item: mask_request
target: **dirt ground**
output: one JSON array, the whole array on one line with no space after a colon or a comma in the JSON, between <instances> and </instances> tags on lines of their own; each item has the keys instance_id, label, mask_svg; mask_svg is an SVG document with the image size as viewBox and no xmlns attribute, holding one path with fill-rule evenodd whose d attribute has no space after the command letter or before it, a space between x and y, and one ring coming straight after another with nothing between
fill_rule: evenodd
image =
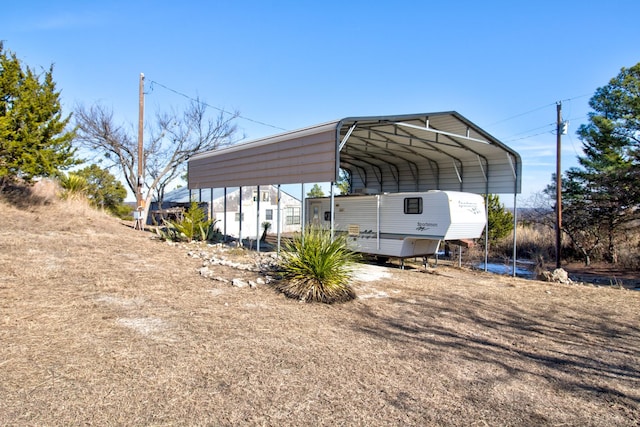
<instances>
[{"instance_id":1,"label":"dirt ground","mask_svg":"<svg viewBox=\"0 0 640 427\"><path fill-rule=\"evenodd\" d=\"M561 285L495 275L441 265L434 269L399 269L362 265L353 277L358 300L337 305L308 304L285 298L257 279L269 279L256 271L255 253L204 245L169 245L76 202L17 207L0 201L0 254L0 425L291 425L533 425L630 426L640 424L640 292L587 285ZM236 278L257 286L236 287L226 281ZM210 278L199 274L206 263Z\"/></svg>"}]
</instances>

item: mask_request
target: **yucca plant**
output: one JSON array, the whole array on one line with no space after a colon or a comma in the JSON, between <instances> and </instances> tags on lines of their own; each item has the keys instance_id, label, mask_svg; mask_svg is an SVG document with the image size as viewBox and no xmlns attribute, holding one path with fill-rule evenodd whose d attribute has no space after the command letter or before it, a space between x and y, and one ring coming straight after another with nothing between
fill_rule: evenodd
<instances>
[{"instance_id":1,"label":"yucca plant","mask_svg":"<svg viewBox=\"0 0 640 427\"><path fill-rule=\"evenodd\" d=\"M260 239L261 243L262 242L266 241L267 234L270 229L272 225L271 222L267 221L266 221L262 222L262 224L263 232Z\"/></svg>"},{"instance_id":2,"label":"yucca plant","mask_svg":"<svg viewBox=\"0 0 640 427\"><path fill-rule=\"evenodd\" d=\"M174 242L182 240L181 239L180 233L176 230L175 226L169 221L164 221L164 225L152 228L152 229L161 241L172 241Z\"/></svg>"},{"instance_id":3,"label":"yucca plant","mask_svg":"<svg viewBox=\"0 0 640 427\"><path fill-rule=\"evenodd\" d=\"M358 255L348 248L346 236L340 235L332 239L328 230L317 227L308 227L304 232L285 244L280 263L280 277L275 284L275 288L289 297L298 299L308 302L321 302L325 303L344 302L354 299L356 295L349 283L352 275L354 262L358 260Z\"/></svg>"},{"instance_id":4,"label":"yucca plant","mask_svg":"<svg viewBox=\"0 0 640 427\"><path fill-rule=\"evenodd\" d=\"M60 184L63 190L61 196L63 199L72 200L82 199L85 198L89 187L88 181L83 177L79 175L73 173L69 173L68 176L63 176L60 180Z\"/></svg>"},{"instance_id":5,"label":"yucca plant","mask_svg":"<svg viewBox=\"0 0 640 427\"><path fill-rule=\"evenodd\" d=\"M197 202L191 202L189 209L185 212L182 221L171 221L167 224L168 230L175 229L178 235L184 236L188 241L199 240L207 240L212 233L215 221L206 219L206 213L199 207Z\"/></svg>"}]
</instances>

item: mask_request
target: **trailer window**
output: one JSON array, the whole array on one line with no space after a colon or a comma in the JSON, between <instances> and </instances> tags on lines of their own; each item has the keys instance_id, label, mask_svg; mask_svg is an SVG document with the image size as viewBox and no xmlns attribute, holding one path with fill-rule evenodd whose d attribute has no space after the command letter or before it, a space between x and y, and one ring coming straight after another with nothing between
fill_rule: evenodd
<instances>
[{"instance_id":1,"label":"trailer window","mask_svg":"<svg viewBox=\"0 0 640 427\"><path fill-rule=\"evenodd\" d=\"M422 197L413 197L411 198L404 198L404 214L422 214L423 210Z\"/></svg>"}]
</instances>

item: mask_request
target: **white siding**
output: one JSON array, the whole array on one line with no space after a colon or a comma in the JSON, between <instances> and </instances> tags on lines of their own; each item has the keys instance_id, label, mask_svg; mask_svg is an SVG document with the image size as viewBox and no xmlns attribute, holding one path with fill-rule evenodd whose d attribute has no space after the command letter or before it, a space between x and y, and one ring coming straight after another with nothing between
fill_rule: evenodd
<instances>
[{"instance_id":1,"label":"white siding","mask_svg":"<svg viewBox=\"0 0 640 427\"><path fill-rule=\"evenodd\" d=\"M431 192L385 194L370 196L344 196L334 198L335 231L348 234L348 240L353 249L361 252L387 256L406 257L425 255L435 253L441 240L473 239L480 236L486 222L483 198L476 194L456 192L430 191ZM330 209L330 198L319 198L307 200L307 206L310 213L309 223L317 222L329 228L330 220L323 214ZM418 198L422 200L422 213L406 214L404 206L406 198ZM319 210L319 219L313 217L314 212Z\"/></svg>"}]
</instances>

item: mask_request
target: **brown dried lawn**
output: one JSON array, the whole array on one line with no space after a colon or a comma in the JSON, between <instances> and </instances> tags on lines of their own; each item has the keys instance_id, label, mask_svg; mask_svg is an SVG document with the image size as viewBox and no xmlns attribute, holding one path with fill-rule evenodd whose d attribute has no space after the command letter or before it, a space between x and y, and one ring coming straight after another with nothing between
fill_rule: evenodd
<instances>
[{"instance_id":1,"label":"brown dried lawn","mask_svg":"<svg viewBox=\"0 0 640 427\"><path fill-rule=\"evenodd\" d=\"M198 275L202 260L186 255L189 250L214 252L214 248L170 246L78 202L54 202L47 205L18 207L0 200L0 425L491 425L566 425L603 426L640 424L640 292L580 285L557 285L441 266L430 272L373 267L354 284L360 299L341 305L304 304L283 297L264 284L255 288L238 288ZM219 277L254 279L258 274L216 265ZM222 254L228 258L248 258L232 251Z\"/></svg>"}]
</instances>

